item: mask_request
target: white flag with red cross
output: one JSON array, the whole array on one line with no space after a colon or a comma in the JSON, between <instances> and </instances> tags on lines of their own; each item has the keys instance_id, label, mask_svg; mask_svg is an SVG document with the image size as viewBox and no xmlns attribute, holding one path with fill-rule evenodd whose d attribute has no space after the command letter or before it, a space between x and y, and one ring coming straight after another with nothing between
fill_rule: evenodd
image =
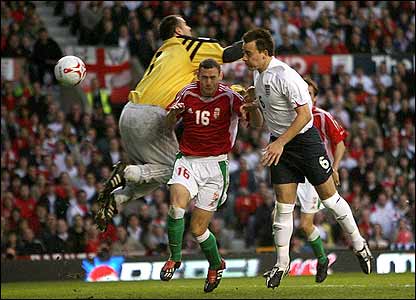
<instances>
[{"instance_id":1,"label":"white flag with red cross","mask_svg":"<svg viewBox=\"0 0 416 300\"><path fill-rule=\"evenodd\" d=\"M92 78L97 78L101 88L108 90L111 94L111 102L118 103L127 102L127 97L130 90L131 77L131 72L130 55L127 49L111 47L104 48L100 47L84 46L70 46L65 48L65 54L78 56L84 61L87 71L87 76L80 86L86 91L88 91L90 86L90 82Z\"/></svg>"}]
</instances>

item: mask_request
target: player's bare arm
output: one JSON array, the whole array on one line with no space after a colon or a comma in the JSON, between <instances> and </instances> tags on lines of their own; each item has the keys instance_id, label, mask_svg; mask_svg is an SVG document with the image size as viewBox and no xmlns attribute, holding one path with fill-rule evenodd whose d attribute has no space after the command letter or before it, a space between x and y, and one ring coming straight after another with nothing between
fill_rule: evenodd
<instances>
[{"instance_id":1,"label":"player's bare arm","mask_svg":"<svg viewBox=\"0 0 416 300\"><path fill-rule=\"evenodd\" d=\"M302 129L312 118L308 105L302 105L295 108L297 115L292 123L285 133L283 133L280 137L270 144L265 148L265 152L262 157L261 162L263 166L270 166L274 163L276 166L283 151L284 146L296 136Z\"/></svg>"},{"instance_id":2,"label":"player's bare arm","mask_svg":"<svg viewBox=\"0 0 416 300\"><path fill-rule=\"evenodd\" d=\"M334 181L334 182L337 186L340 185L339 175L338 172L339 164L344 154L345 150L345 146L344 141L340 141L336 146L335 155L334 153L333 172L332 176Z\"/></svg>"}]
</instances>

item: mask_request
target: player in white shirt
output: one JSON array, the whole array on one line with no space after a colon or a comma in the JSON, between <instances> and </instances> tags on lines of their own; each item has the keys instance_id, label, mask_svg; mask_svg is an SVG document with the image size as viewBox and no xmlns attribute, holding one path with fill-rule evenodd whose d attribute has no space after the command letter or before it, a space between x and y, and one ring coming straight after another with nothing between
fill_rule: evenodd
<instances>
[{"instance_id":1,"label":"player in white shirt","mask_svg":"<svg viewBox=\"0 0 416 300\"><path fill-rule=\"evenodd\" d=\"M332 176L332 167L317 129L313 126L312 103L308 90L308 85L298 73L286 64L274 57L274 44L272 36L266 29L254 29L245 33L243 37L243 60L249 68L254 71L255 98L263 110L264 118L271 134L270 144L265 148L261 161L264 166L269 166L271 171L271 179L276 195L276 203L274 212L273 229L277 255L277 261L266 280L266 284L268 288L278 287L283 276L288 272L290 263L289 252L290 239L293 231L293 212L295 204L298 183L305 182L305 176L315 188L324 206L331 210L344 230L352 237L352 244L364 272L368 274L372 271L373 258L366 242L360 234L348 203L338 194Z\"/></svg>"}]
</instances>

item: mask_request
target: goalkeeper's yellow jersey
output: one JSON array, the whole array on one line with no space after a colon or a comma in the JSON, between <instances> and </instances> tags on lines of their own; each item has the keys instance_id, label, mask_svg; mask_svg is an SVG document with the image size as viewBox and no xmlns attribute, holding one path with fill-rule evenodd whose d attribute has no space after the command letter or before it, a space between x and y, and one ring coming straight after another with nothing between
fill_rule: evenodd
<instances>
[{"instance_id":1,"label":"goalkeeper's yellow jersey","mask_svg":"<svg viewBox=\"0 0 416 300\"><path fill-rule=\"evenodd\" d=\"M166 40L153 57L141 80L137 85L135 90L130 91L128 98L132 103L141 104L156 105L165 108L174 100L177 93L188 84L196 79L196 72L201 61L207 58L211 58L223 65L222 56L224 50L216 40L201 38L196 38L185 36L178 36Z\"/></svg>"}]
</instances>

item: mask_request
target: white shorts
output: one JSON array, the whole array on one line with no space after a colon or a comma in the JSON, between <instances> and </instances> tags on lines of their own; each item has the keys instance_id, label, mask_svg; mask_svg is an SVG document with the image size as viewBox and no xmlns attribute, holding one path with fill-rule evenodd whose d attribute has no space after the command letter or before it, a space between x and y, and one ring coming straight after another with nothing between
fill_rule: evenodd
<instances>
[{"instance_id":1,"label":"white shorts","mask_svg":"<svg viewBox=\"0 0 416 300\"><path fill-rule=\"evenodd\" d=\"M176 184L180 184L186 187L189 192L192 200L196 196L195 206L206 211L214 211L226 201L229 182L229 167L227 155L223 155L206 157L183 156L180 152L175 160L173 173L171 178L167 184L169 185Z\"/></svg>"},{"instance_id":2,"label":"white shorts","mask_svg":"<svg viewBox=\"0 0 416 300\"><path fill-rule=\"evenodd\" d=\"M305 183L299 183L297 189L297 200L296 204L301 206L301 212L306 213L315 213L324 208L324 205L322 204L318 194L315 189L313 185L305 178Z\"/></svg>"}]
</instances>

